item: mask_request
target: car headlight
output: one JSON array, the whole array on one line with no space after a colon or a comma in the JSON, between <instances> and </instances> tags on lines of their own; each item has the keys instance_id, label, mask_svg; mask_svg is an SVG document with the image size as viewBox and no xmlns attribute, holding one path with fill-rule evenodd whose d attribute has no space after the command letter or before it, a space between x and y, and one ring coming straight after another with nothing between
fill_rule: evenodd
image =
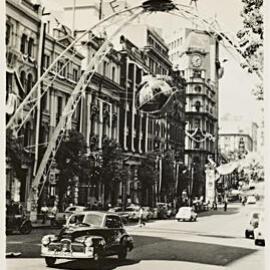
<instances>
[{"instance_id":1,"label":"car headlight","mask_svg":"<svg viewBox=\"0 0 270 270\"><path fill-rule=\"evenodd\" d=\"M43 237L41 241L42 245L46 246L52 241L56 239L55 235L47 235Z\"/></svg>"},{"instance_id":2,"label":"car headlight","mask_svg":"<svg viewBox=\"0 0 270 270\"><path fill-rule=\"evenodd\" d=\"M84 242L85 246L88 247L92 246L93 244L92 238L86 238Z\"/></svg>"}]
</instances>

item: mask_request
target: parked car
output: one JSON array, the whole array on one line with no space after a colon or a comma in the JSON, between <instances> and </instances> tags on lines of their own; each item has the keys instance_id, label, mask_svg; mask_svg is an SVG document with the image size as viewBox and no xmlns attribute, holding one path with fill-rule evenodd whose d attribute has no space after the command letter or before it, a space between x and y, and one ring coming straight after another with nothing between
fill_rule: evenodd
<instances>
[{"instance_id":1,"label":"parked car","mask_svg":"<svg viewBox=\"0 0 270 270\"><path fill-rule=\"evenodd\" d=\"M153 218L153 212L151 208L147 206L143 207L142 206L143 212L143 218L144 220L148 220Z\"/></svg>"},{"instance_id":2,"label":"parked car","mask_svg":"<svg viewBox=\"0 0 270 270\"><path fill-rule=\"evenodd\" d=\"M255 245L260 245L265 246L265 234L264 234L266 226L265 228L265 225L264 218L261 214L258 225L254 230L254 241Z\"/></svg>"},{"instance_id":3,"label":"parked car","mask_svg":"<svg viewBox=\"0 0 270 270\"><path fill-rule=\"evenodd\" d=\"M195 211L191 208L193 207L180 207L175 217L177 221L196 221L197 219L197 213L195 213Z\"/></svg>"},{"instance_id":4,"label":"parked car","mask_svg":"<svg viewBox=\"0 0 270 270\"><path fill-rule=\"evenodd\" d=\"M256 197L253 195L251 195L247 197L247 202L245 203L250 204L256 204Z\"/></svg>"},{"instance_id":5,"label":"parked car","mask_svg":"<svg viewBox=\"0 0 270 270\"><path fill-rule=\"evenodd\" d=\"M245 237L248 238L254 238L254 229L258 227L259 222L260 212L252 212L249 219L249 223L245 231Z\"/></svg>"},{"instance_id":6,"label":"parked car","mask_svg":"<svg viewBox=\"0 0 270 270\"><path fill-rule=\"evenodd\" d=\"M117 255L119 259L125 259L127 255L127 252L133 250L133 239L128 234L123 227L123 223L118 215L112 213L96 211L85 211L72 214L68 219L66 224L62 229L58 235L47 235L42 238L41 255L45 260L48 267L53 267L57 259L92 259L95 261L99 261L104 257L113 255Z\"/></svg>"},{"instance_id":7,"label":"parked car","mask_svg":"<svg viewBox=\"0 0 270 270\"><path fill-rule=\"evenodd\" d=\"M87 208L83 206L70 206L66 208L64 212L60 212L56 213L54 221L54 224L51 225L61 226L65 224L70 215L76 212L84 211L88 209Z\"/></svg>"},{"instance_id":8,"label":"parked car","mask_svg":"<svg viewBox=\"0 0 270 270\"><path fill-rule=\"evenodd\" d=\"M249 183L249 189L255 189L255 184L254 180L250 180Z\"/></svg>"},{"instance_id":9,"label":"parked car","mask_svg":"<svg viewBox=\"0 0 270 270\"><path fill-rule=\"evenodd\" d=\"M140 207L136 205L132 205L128 207L127 207L125 211L128 215L128 219L131 220L138 220L139 218L139 211Z\"/></svg>"},{"instance_id":10,"label":"parked car","mask_svg":"<svg viewBox=\"0 0 270 270\"><path fill-rule=\"evenodd\" d=\"M123 211L121 207L112 207L114 208L110 208L108 211L108 212L118 214L116 215L120 216L124 224L126 224L128 220L129 216L129 214L125 211Z\"/></svg>"}]
</instances>

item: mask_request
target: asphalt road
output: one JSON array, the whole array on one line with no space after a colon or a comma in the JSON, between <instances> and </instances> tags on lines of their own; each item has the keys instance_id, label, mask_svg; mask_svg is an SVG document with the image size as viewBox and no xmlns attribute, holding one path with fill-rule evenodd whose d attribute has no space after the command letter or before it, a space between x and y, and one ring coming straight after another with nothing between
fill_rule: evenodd
<instances>
[{"instance_id":1,"label":"asphalt road","mask_svg":"<svg viewBox=\"0 0 270 270\"><path fill-rule=\"evenodd\" d=\"M135 249L129 253L127 260L120 263L114 257L105 259L100 267L90 262L82 261L71 261L59 260L54 269L122 269L170 269L201 270L208 269L218 270L222 269L249 270L249 269L264 270L264 247L256 247L252 239L245 239L244 234L245 228L248 222L249 213L254 209L262 208L261 204L257 202L257 205L247 205L243 207L239 204L230 204L227 212L224 212L222 208L215 211L211 211L200 214L197 222L178 222L175 220L167 220L155 221L147 223L145 227L131 226L126 228L134 238L135 244ZM7 270L25 269L30 270L48 269L45 264L44 259L40 257L40 240L42 236L56 231L51 229L36 229L29 236L17 235L11 235L7 236L7 251L22 252L21 257L7 259Z\"/></svg>"}]
</instances>

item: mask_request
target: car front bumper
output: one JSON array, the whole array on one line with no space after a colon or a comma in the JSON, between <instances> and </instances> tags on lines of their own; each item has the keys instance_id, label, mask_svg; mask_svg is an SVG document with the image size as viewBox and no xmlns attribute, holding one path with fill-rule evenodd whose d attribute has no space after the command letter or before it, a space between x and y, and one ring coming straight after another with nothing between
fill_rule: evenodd
<instances>
[{"instance_id":1,"label":"car front bumper","mask_svg":"<svg viewBox=\"0 0 270 270\"><path fill-rule=\"evenodd\" d=\"M94 257L94 248L92 247L85 248L85 250L81 252L69 250L68 251L60 250L62 251L54 250L50 250L46 247L42 246L41 251L41 256L44 257L50 257L68 259L90 259Z\"/></svg>"}]
</instances>

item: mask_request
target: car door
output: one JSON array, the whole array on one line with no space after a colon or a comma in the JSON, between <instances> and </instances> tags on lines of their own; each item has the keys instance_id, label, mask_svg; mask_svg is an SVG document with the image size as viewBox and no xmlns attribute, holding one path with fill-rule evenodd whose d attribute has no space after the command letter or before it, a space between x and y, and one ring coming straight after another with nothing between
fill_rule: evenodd
<instances>
[{"instance_id":1,"label":"car door","mask_svg":"<svg viewBox=\"0 0 270 270\"><path fill-rule=\"evenodd\" d=\"M122 222L119 216L113 215L107 215L106 218L105 222L105 226L108 232L107 252L110 254L117 254L121 245L121 239L123 227Z\"/></svg>"}]
</instances>

